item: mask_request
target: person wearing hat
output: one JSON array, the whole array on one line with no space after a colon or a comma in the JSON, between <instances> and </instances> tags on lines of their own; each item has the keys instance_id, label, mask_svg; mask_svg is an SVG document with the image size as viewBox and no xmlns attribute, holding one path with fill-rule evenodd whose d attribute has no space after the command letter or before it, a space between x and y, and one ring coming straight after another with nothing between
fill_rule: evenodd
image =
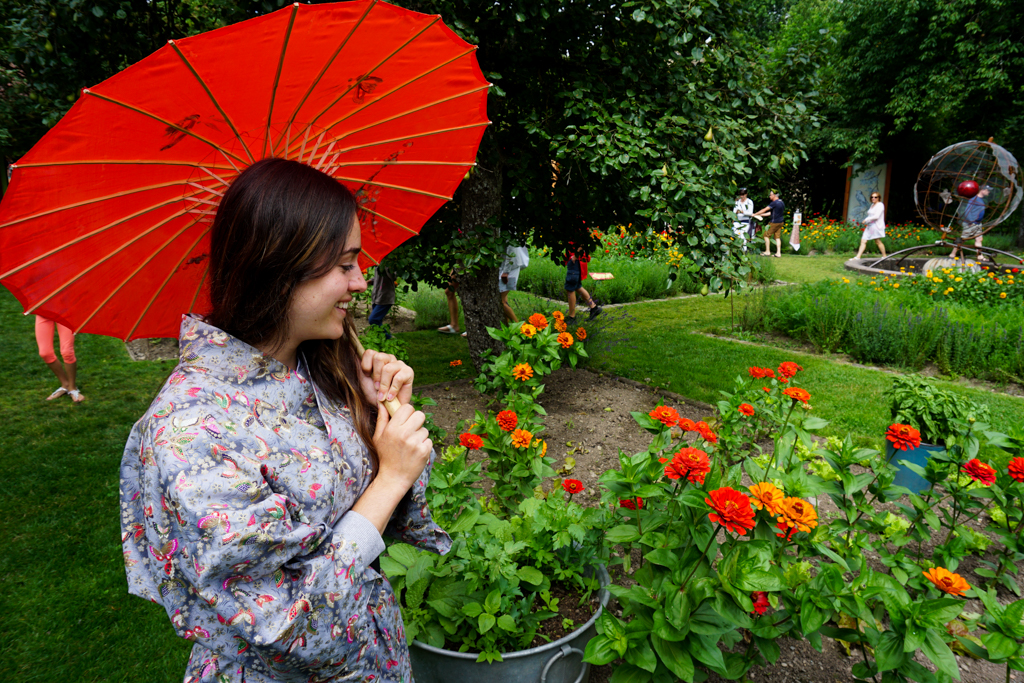
<instances>
[{"instance_id":1,"label":"person wearing hat","mask_svg":"<svg viewBox=\"0 0 1024 683\"><path fill-rule=\"evenodd\" d=\"M739 188L738 194L733 211L735 215L733 226L734 233L743 240L743 250L746 251L747 247L747 231L753 212L753 202L747 196L747 188Z\"/></svg>"},{"instance_id":2,"label":"person wearing hat","mask_svg":"<svg viewBox=\"0 0 1024 683\"><path fill-rule=\"evenodd\" d=\"M970 198L962 210L961 215L962 232L960 242L974 238L975 248L982 247L984 228L981 222L986 211L985 199L992 190L991 186L985 184L974 197ZM957 258L958 247L954 246L949 258ZM978 251L978 260L983 259L982 254Z\"/></svg>"},{"instance_id":3,"label":"person wearing hat","mask_svg":"<svg viewBox=\"0 0 1024 683\"><path fill-rule=\"evenodd\" d=\"M785 205L779 197L777 191L773 190L770 193L770 204L753 215L754 217L770 215L769 225L767 227L764 234L765 244L765 252L762 253L763 256L771 256L770 239L774 237L776 246L776 252L775 256L781 258L781 233L784 219Z\"/></svg>"}]
</instances>

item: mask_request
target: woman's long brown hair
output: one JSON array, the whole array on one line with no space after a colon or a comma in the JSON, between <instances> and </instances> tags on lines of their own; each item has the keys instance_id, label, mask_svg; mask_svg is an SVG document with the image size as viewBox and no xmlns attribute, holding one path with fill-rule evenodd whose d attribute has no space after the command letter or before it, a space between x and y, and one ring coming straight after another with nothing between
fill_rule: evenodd
<instances>
[{"instance_id":1,"label":"woman's long brown hair","mask_svg":"<svg viewBox=\"0 0 1024 683\"><path fill-rule=\"evenodd\" d=\"M357 214L357 201L347 188L329 176L300 162L274 158L258 161L240 174L225 193L215 218L211 234L210 271L209 275L212 310L206 317L208 323L255 347L272 347L284 340L288 333L288 313L296 285L322 276L338 265ZM301 343L298 351L305 360L312 380L326 397L351 408L354 425L369 450L372 469L376 472L377 456L372 440L377 407L365 397L359 384L360 362L346 335L338 339L308 340ZM353 325L347 318L346 327Z\"/></svg>"}]
</instances>

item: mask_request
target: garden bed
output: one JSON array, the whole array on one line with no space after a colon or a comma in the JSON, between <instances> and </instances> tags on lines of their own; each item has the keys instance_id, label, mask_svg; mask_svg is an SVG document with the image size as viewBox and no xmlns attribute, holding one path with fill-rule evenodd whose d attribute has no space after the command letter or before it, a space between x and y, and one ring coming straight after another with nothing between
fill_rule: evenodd
<instances>
[{"instance_id":1,"label":"garden bed","mask_svg":"<svg viewBox=\"0 0 1024 683\"><path fill-rule=\"evenodd\" d=\"M559 465L568 454L576 459L576 469L572 476L582 481L586 489L575 499L588 505L599 504L598 478L604 471L617 466L619 449L628 454L646 449L651 437L638 427L630 413L634 411L649 411L660 402L674 406L682 417L698 420L714 417L713 407L632 381L591 372L562 369L547 378L544 403L547 414L543 436L549 445L549 453ZM815 651L808 642L783 638L779 640L781 656L773 666L753 669L748 676L750 681L774 681L778 683L845 683L853 680L851 668L860 658L848 656L837 641L823 637L823 652ZM448 431L448 444L457 443L459 422L473 419L474 411L487 411L487 399L476 391L467 379L421 387L420 391L439 403L433 409L435 422ZM962 680L974 683L1002 683L1005 679L1005 666L958 656ZM594 683L603 683L610 680L615 665L593 667L590 680ZM824 521L838 511L832 501L822 495L817 502L817 510ZM961 564L961 571L975 581L980 581L970 570L980 565L976 556L967 556ZM1000 588L999 597L1004 604L1014 598L1008 591ZM869 563L877 570L884 570L879 558L868 556ZM968 610L981 611L981 604L972 600ZM707 680L716 683L724 680L713 674ZM980 530L985 526L985 519L971 527ZM1014 673L1010 680L1024 680L1021 674ZM761 444L770 453L771 441ZM615 613L618 608L613 604L608 607Z\"/></svg>"}]
</instances>

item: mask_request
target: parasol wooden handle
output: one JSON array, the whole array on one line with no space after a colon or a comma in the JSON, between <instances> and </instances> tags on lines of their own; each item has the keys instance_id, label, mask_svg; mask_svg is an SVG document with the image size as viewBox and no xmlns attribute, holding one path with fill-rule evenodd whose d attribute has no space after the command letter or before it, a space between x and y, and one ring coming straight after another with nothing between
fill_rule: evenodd
<instances>
[{"instance_id":1,"label":"parasol wooden handle","mask_svg":"<svg viewBox=\"0 0 1024 683\"><path fill-rule=\"evenodd\" d=\"M348 326L349 339L355 350L360 358L364 355L365 349L361 343L353 326ZM397 398L383 401L384 405L388 412L389 416L393 416L402 405Z\"/></svg>"}]
</instances>

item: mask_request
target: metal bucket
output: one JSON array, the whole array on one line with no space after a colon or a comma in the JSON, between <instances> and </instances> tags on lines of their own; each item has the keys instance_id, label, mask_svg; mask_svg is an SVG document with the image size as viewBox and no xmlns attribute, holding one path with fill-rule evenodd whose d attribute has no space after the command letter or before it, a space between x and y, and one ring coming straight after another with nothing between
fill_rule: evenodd
<instances>
[{"instance_id":1,"label":"metal bucket","mask_svg":"<svg viewBox=\"0 0 1024 683\"><path fill-rule=\"evenodd\" d=\"M923 443L917 448L904 451L896 451L891 442L886 441L886 452L888 461L897 468L897 473L893 483L898 486L903 486L915 493L919 493L931 486L928 481L914 472L900 464L899 460L905 460L922 468L926 468L930 457L933 453L945 451L944 446Z\"/></svg>"},{"instance_id":2,"label":"metal bucket","mask_svg":"<svg viewBox=\"0 0 1024 683\"><path fill-rule=\"evenodd\" d=\"M413 675L415 683L587 683L589 679L589 664L582 661L586 644L596 633L596 622L610 598L605 587L611 580L604 566L600 566L597 571L601 587L598 594L601 606L582 627L558 640L535 648L502 654L503 662L477 662L478 653L464 653L437 648L414 640L410 647Z\"/></svg>"}]
</instances>

